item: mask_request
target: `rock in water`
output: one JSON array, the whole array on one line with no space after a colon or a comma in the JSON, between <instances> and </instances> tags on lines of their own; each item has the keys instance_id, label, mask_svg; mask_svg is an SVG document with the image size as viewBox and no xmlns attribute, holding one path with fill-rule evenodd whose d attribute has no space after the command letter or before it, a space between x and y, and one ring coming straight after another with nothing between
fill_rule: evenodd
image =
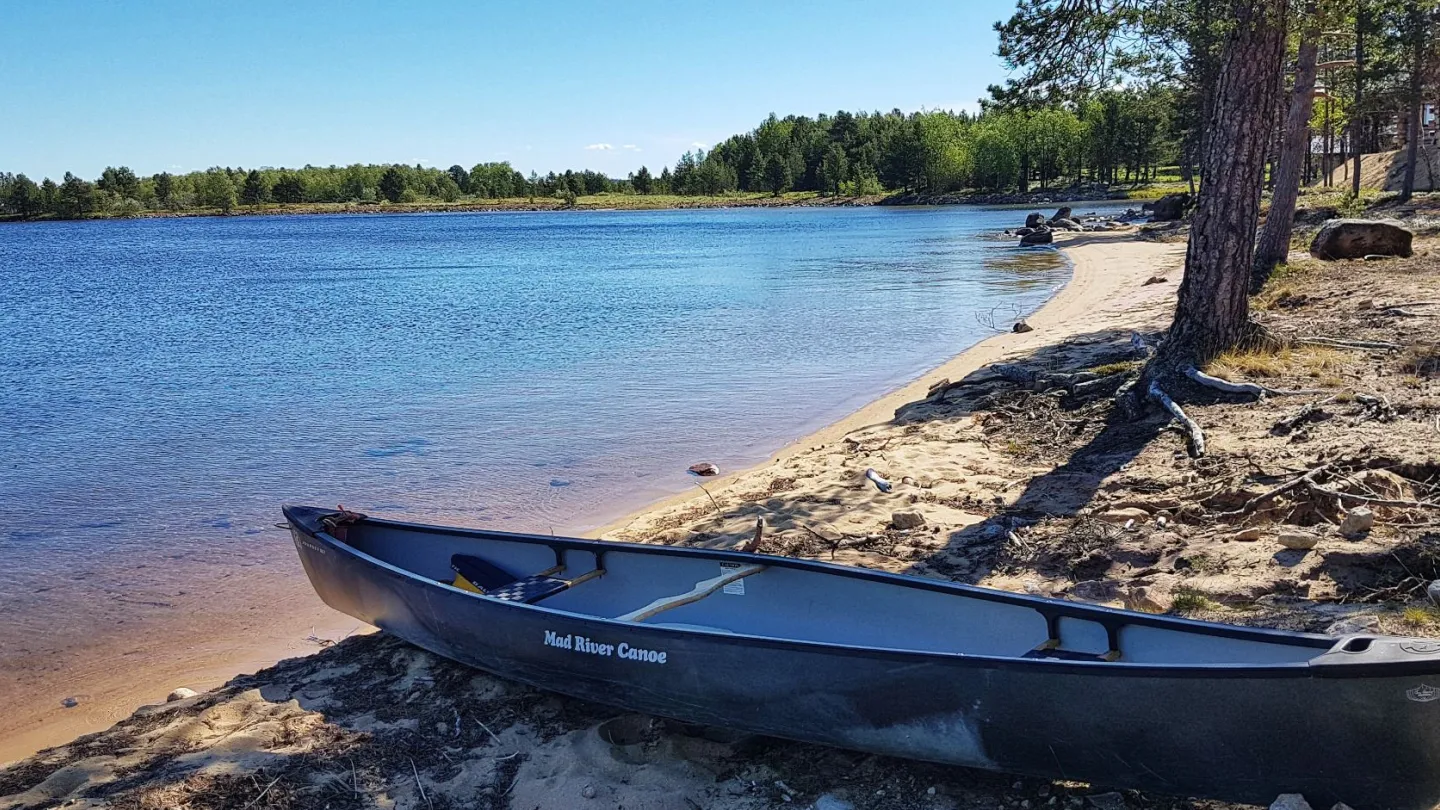
<instances>
[{"instance_id":1,"label":"rock in water","mask_svg":"<svg viewBox=\"0 0 1440 810\"><path fill-rule=\"evenodd\" d=\"M892 526L897 529L903 530L912 529L923 527L926 523L926 519L921 512L913 510L892 512Z\"/></svg>"},{"instance_id":2,"label":"rock in water","mask_svg":"<svg viewBox=\"0 0 1440 810\"><path fill-rule=\"evenodd\" d=\"M1152 206L1152 221L1159 222L1176 221L1181 219L1192 203L1189 193L1179 193L1164 196L1154 202Z\"/></svg>"},{"instance_id":3,"label":"rock in water","mask_svg":"<svg viewBox=\"0 0 1440 810\"><path fill-rule=\"evenodd\" d=\"M1278 543L1288 549L1301 551L1313 549L1318 542L1318 538L1312 534L1301 532L1281 532L1277 538Z\"/></svg>"},{"instance_id":4,"label":"rock in water","mask_svg":"<svg viewBox=\"0 0 1440 810\"><path fill-rule=\"evenodd\" d=\"M1033 230L1039 228L1045 224L1046 220L1043 213L1035 212L1028 215L1025 223L1025 227Z\"/></svg>"},{"instance_id":5,"label":"rock in water","mask_svg":"<svg viewBox=\"0 0 1440 810\"><path fill-rule=\"evenodd\" d=\"M717 465L707 462L694 464L687 469L690 474L702 477L709 477L718 475L720 471Z\"/></svg>"},{"instance_id":6,"label":"rock in water","mask_svg":"<svg viewBox=\"0 0 1440 810\"><path fill-rule=\"evenodd\" d=\"M1059 220L1068 220L1073 218L1073 209L1069 206L1061 206L1052 218L1052 221Z\"/></svg>"},{"instance_id":7,"label":"rock in water","mask_svg":"<svg viewBox=\"0 0 1440 810\"><path fill-rule=\"evenodd\" d=\"M1035 231L1022 237L1020 243L1023 246L1052 244L1054 240L1053 233L1050 229L1044 229Z\"/></svg>"},{"instance_id":8,"label":"rock in water","mask_svg":"<svg viewBox=\"0 0 1440 810\"><path fill-rule=\"evenodd\" d=\"M1341 534L1350 539L1360 539L1370 532L1374 524L1374 516L1372 511L1365 507L1356 507L1347 513L1341 524L1340 529Z\"/></svg>"},{"instance_id":9,"label":"rock in water","mask_svg":"<svg viewBox=\"0 0 1440 810\"><path fill-rule=\"evenodd\" d=\"M173 702L190 698L198 694L194 691L184 687L180 687L171 692L167 697L167 702Z\"/></svg>"},{"instance_id":10,"label":"rock in water","mask_svg":"<svg viewBox=\"0 0 1440 810\"><path fill-rule=\"evenodd\" d=\"M1075 231L1083 231L1084 229L1080 223L1071 219L1053 219L1049 224L1052 229Z\"/></svg>"},{"instance_id":11,"label":"rock in water","mask_svg":"<svg viewBox=\"0 0 1440 810\"><path fill-rule=\"evenodd\" d=\"M1324 260L1359 259L1372 255L1410 257L1413 253L1413 233L1396 222L1381 220L1337 219L1326 222L1312 241L1310 252L1313 257Z\"/></svg>"},{"instance_id":12,"label":"rock in water","mask_svg":"<svg viewBox=\"0 0 1440 810\"><path fill-rule=\"evenodd\" d=\"M1013 332L1018 333L1024 333L1034 331L1033 327L1029 325L1026 321L1022 320L1016 322L1013 328Z\"/></svg>"},{"instance_id":13,"label":"rock in water","mask_svg":"<svg viewBox=\"0 0 1440 810\"><path fill-rule=\"evenodd\" d=\"M1269 806L1269 810L1313 810L1301 794L1282 794Z\"/></svg>"}]
</instances>

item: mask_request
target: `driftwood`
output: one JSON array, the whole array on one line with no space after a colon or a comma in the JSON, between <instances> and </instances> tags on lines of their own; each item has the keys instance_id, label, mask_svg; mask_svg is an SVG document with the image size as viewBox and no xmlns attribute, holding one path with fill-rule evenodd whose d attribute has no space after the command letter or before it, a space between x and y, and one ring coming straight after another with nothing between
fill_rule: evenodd
<instances>
[{"instance_id":1,"label":"driftwood","mask_svg":"<svg viewBox=\"0 0 1440 810\"><path fill-rule=\"evenodd\" d=\"M1254 512L1261 505L1279 496L1299 487L1313 484L1315 477L1334 468L1335 464L1324 464L1309 471L1249 500L1238 510L1222 514L1218 517L1232 517L1244 515Z\"/></svg>"}]
</instances>

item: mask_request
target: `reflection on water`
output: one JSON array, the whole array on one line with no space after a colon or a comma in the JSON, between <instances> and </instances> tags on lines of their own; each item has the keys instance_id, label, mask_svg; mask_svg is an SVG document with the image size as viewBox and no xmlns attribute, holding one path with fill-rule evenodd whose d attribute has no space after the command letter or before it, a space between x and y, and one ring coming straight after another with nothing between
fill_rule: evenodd
<instances>
[{"instance_id":1,"label":"reflection on water","mask_svg":"<svg viewBox=\"0 0 1440 810\"><path fill-rule=\"evenodd\" d=\"M23 224L0 227L0 391L0 617L0 672L45 681L41 663L114 634L183 623L233 622L291 600L313 608L285 534L273 527L281 502L335 503L388 516L547 532L577 532L688 484L685 466L706 459L729 469L748 462L934 366L984 335L973 314L1000 306L1034 309L1065 276L1059 254L975 238L1014 225L1015 211L940 208L740 210L444 216L284 217ZM139 655L167 655L164 639L150 638Z\"/></svg>"}]
</instances>

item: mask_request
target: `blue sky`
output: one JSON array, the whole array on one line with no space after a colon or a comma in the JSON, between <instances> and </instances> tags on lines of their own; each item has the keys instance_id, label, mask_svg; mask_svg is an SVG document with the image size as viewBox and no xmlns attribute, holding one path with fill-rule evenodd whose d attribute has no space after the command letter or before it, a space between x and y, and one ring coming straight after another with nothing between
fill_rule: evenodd
<instances>
[{"instance_id":1,"label":"blue sky","mask_svg":"<svg viewBox=\"0 0 1440 810\"><path fill-rule=\"evenodd\" d=\"M67 170L93 179L105 165L129 165L141 174L209 167L400 162L445 166L507 159L523 172L591 168L620 176L644 163L657 170L687 150L754 128L766 115L864 109L974 108L987 85L1003 79L991 23L1011 13L1015 0L805 0L729 0L725 2L295 2L98 2L0 0L0 170L59 178Z\"/></svg>"}]
</instances>

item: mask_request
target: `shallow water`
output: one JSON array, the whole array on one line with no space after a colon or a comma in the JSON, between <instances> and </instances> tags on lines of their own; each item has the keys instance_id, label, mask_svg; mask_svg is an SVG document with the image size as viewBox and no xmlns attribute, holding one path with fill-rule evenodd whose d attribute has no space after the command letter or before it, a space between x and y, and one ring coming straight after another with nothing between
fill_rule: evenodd
<instances>
[{"instance_id":1,"label":"shallow water","mask_svg":"<svg viewBox=\"0 0 1440 810\"><path fill-rule=\"evenodd\" d=\"M56 656L63 651L96 673L136 662L76 654L105 640L185 624L174 645L148 634L140 658L193 648L216 617L261 616L287 599L312 607L287 535L274 527L283 502L335 504L382 516L554 533L581 532L692 483L683 470L696 461L742 466L933 367L988 334L975 317L999 306L1000 320L1039 305L1066 276L1059 255L982 237L1023 220L1023 212L955 207L173 219L0 225L0 557L0 680L18 673L35 694L83 691L87 684ZM47 675L35 666L40 660L61 662Z\"/></svg>"}]
</instances>

